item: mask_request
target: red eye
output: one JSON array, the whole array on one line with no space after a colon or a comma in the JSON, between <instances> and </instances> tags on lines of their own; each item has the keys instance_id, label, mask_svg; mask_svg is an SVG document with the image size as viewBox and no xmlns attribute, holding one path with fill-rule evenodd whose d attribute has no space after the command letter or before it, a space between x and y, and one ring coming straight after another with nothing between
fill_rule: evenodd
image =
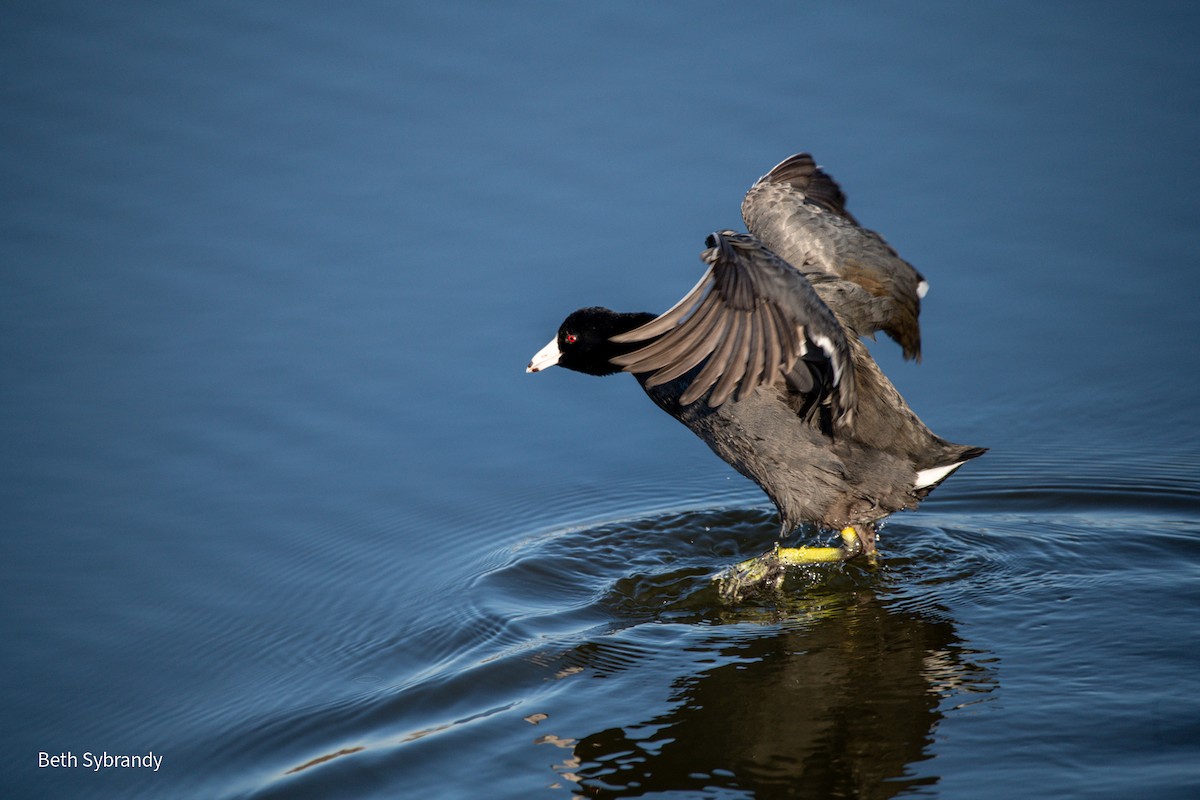
<instances>
[{"instance_id":1,"label":"red eye","mask_svg":"<svg viewBox=\"0 0 1200 800\"><path fill-rule=\"evenodd\" d=\"M574 344L577 340L577 336L574 334L566 334L564 338L565 342L569 344Z\"/></svg>"}]
</instances>

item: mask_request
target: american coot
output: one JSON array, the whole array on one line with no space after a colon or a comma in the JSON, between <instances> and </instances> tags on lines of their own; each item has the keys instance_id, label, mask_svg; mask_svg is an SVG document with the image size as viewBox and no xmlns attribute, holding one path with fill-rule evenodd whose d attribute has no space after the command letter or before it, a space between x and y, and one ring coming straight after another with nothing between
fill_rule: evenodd
<instances>
[{"instance_id":1,"label":"american coot","mask_svg":"<svg viewBox=\"0 0 1200 800\"><path fill-rule=\"evenodd\" d=\"M665 314L621 313L598 307L578 309L564 320L555 339L534 356L526 371L535 373L555 364L594 376L629 371L658 406L684 424L738 471L757 483L778 507L783 537L805 522L841 533L841 547L784 547L736 566L725 576L723 591L734 598L765 584L777 585L786 564L840 561L875 552L875 523L895 511L915 508L926 495L965 462L984 453L986 449L953 444L933 434L911 410L859 340L881 330L898 342L907 358L920 359L919 307L928 283L876 233L860 226L846 208L842 189L803 152L780 163L751 187L741 206L749 234L725 230L709 235L701 258L709 267L697 285Z\"/></svg>"}]
</instances>

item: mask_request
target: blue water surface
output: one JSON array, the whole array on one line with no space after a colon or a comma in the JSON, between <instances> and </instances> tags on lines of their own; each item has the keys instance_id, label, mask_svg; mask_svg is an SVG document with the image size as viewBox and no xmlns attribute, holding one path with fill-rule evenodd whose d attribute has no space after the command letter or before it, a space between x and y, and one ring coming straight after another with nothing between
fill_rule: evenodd
<instances>
[{"instance_id":1,"label":"blue water surface","mask_svg":"<svg viewBox=\"0 0 1200 800\"><path fill-rule=\"evenodd\" d=\"M1200 12L1190 3L483 3L96 3L13 0L0 21L0 630L0 762L6 793L22 797L952 797L1194 798L1200 791L1200 447L1195 236L1200 215ZM723 604L710 576L772 546L777 527L767 499L646 398L630 378L522 371L570 310L586 305L661 312L696 282L706 233L740 226L741 194L777 161L810 150L848 192L850 209L922 270L933 286L923 305L923 364L904 363L889 340L871 349L929 426L951 440L990 447L921 507L883 526L880 564L796 571L778 596ZM158 769L85 763L103 754L161 756Z\"/></svg>"}]
</instances>

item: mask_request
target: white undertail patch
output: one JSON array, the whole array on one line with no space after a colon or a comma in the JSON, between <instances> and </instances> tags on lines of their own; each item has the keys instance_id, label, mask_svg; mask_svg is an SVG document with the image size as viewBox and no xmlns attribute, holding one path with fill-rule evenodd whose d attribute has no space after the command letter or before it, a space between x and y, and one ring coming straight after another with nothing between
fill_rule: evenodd
<instances>
[{"instance_id":1,"label":"white undertail patch","mask_svg":"<svg viewBox=\"0 0 1200 800\"><path fill-rule=\"evenodd\" d=\"M964 461L959 461L952 464L922 470L917 473L916 479L914 485L914 489L920 489L929 487L936 484L964 463Z\"/></svg>"}]
</instances>

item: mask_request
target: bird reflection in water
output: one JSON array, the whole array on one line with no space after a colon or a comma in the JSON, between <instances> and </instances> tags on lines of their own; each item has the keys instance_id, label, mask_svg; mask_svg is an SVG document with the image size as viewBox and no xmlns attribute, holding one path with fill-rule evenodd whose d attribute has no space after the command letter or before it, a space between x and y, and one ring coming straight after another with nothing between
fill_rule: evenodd
<instances>
[{"instance_id":1,"label":"bird reflection in water","mask_svg":"<svg viewBox=\"0 0 1200 800\"><path fill-rule=\"evenodd\" d=\"M743 637L715 636L712 655L720 665L674 680L667 712L586 735L576 741L556 769L587 797L635 796L667 791L743 791L756 797L883 798L937 783L937 776L914 766L932 757L933 731L946 712L987 698L996 686L988 655L968 649L957 635L952 621L940 609L893 609L874 592L859 590L839 598L809 597L808 611L766 627L749 615L740 621L733 614L725 621L755 629ZM602 670L615 667L594 641L573 653L572 661L596 662Z\"/></svg>"}]
</instances>

